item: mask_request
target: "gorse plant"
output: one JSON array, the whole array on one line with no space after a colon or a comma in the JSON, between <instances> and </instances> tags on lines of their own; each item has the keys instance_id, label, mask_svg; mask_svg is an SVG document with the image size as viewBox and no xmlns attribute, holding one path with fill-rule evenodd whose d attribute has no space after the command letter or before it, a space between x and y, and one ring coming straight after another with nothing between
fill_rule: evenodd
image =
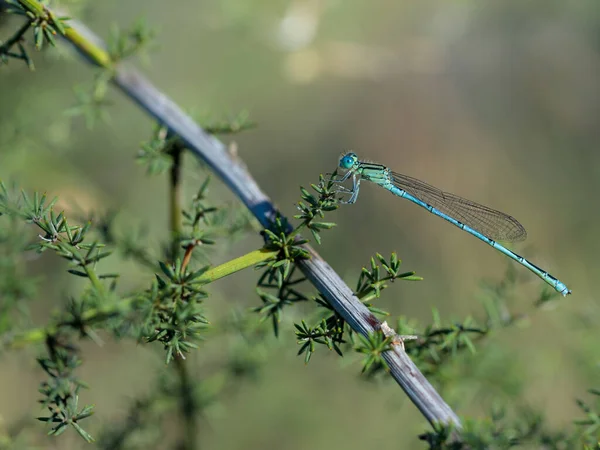
<instances>
[{"instance_id":1,"label":"gorse plant","mask_svg":"<svg viewBox=\"0 0 600 450\"><path fill-rule=\"evenodd\" d=\"M51 434L60 434L70 425L89 442L93 438L79 423L93 413L93 406L78 407L79 391L87 385L74 374L81 362L77 342L84 337L100 342L97 332L104 330L119 338L129 337L141 342L161 342L166 352L166 362L184 359L186 354L198 347L198 342L204 339L209 322L204 312L204 303L208 296L203 287L215 280L247 267L256 266L265 270L258 280L258 292L264 306L254 309L266 319L271 318L276 335L283 307L308 299L295 288L306 278L295 276L295 261L310 257L302 246L307 242L297 234L303 229L309 229L314 237L320 241L320 231L332 228L335 224L314 220L337 208L337 200L331 190L333 183L321 177L319 184L311 186L319 195L318 199L302 188L302 198L307 204L300 202L299 225L290 233L288 223L281 218L276 219L271 229L265 229L266 244L263 248L212 269L208 265L191 269L191 256L195 249L216 243L208 237L214 224L212 218L222 209L209 203L207 198L208 176L194 197L188 210L172 203L171 208L181 212L173 237L176 244L168 252L174 261L158 261L156 277L147 289L123 296L118 290L118 274L101 272L97 263L111 255L104 244L89 238L94 230L91 219L84 226L72 225L63 212L56 213L54 209L58 199L48 200L47 196L34 193L32 199L24 192L19 196L0 183L0 212L12 221L18 218L39 228L38 240L27 249L39 252L52 251L67 261L68 273L78 277L87 278L90 282L79 298L70 298L64 310L46 327L7 335L4 346L17 347L38 342L45 342L48 356L37 359L49 378L41 385L42 403L52 414L39 419L52 424ZM341 352L336 343L343 342L344 330L350 332L344 322L323 299L317 297L314 302L330 311L320 323L322 338L297 333L308 362L316 343L323 343ZM362 340L356 351L369 354L364 370L370 369L375 360L377 368L385 365L372 355L386 351L387 339L381 340L381 333ZM371 289L378 296L384 281L379 278L377 268L373 265L373 273L365 270L358 285L365 297ZM390 276L384 279L413 278L412 273L397 274L399 263L394 254L389 265L378 255ZM137 256L138 263L148 266L149 257L142 250L132 251L132 244L126 244L126 252ZM101 235L109 237L115 234L109 221L101 221ZM364 280L365 276L371 280L371 288ZM219 229L226 225L217 222ZM276 291L272 295L266 289ZM171 184L173 190L179 185Z\"/></svg>"},{"instance_id":2,"label":"gorse plant","mask_svg":"<svg viewBox=\"0 0 600 450\"><path fill-rule=\"evenodd\" d=\"M423 279L404 267L396 252L376 253L358 273L348 301L346 287L309 245L309 239L320 245L336 224L327 217L341 205L336 172L299 191L298 214L290 221L254 191L245 197L240 186L254 183L249 175L237 184L233 176L225 181L249 208L223 202L211 192L213 171L222 178L224 170L210 158L222 157L238 175L247 172L233 150L227 153L213 135L232 135L255 127L246 111L223 118L207 114L197 118L203 129L194 128L191 120L163 98L163 111L140 91L128 92L119 67L122 61L152 49L155 32L141 20L128 31L112 28L106 51L85 37L70 19L54 12L48 3L35 0L7 0L7 10L23 18L23 24L0 47L0 62L22 61L34 69L26 34L31 30L36 50L55 45L59 35L74 45L100 68L90 85L76 88L77 105L66 112L71 116L82 116L89 127L109 116L108 85L114 82L159 120L134 157L149 175L166 179L168 224L163 242L153 242L144 226L130 222L120 226L116 211L66 212L58 199L0 182L0 341L2 350L35 349L44 378L38 389L45 414L37 419L49 425L49 435L59 435L72 428L86 441L107 449L162 448L167 444L161 428L176 411L183 427L176 435L177 448L191 450L199 447L198 438L204 414L219 401L240 389L240 380L259 378L261 365L274 354L275 339L295 332L296 352L308 365L319 348L361 361L356 369L367 381L396 379L433 427L418 437L431 449L509 448L528 445L537 448L599 448L600 429L598 391L590 390L597 403L576 402L584 416L573 430L557 430L546 424L543 416L515 398L500 406L493 404L487 417L460 421L437 393L456 395L456 386L473 380L459 375L473 366L479 344L500 330L520 325L521 316L512 312L507 299L519 282L511 267L502 281L482 288L483 312L459 319L443 319L436 308L428 325L404 316L394 319L395 331L381 319L392 315L375 303L397 282ZM153 380L151 392L132 398L124 419L104 424L97 434L89 431L95 407L86 402L86 389L95 389L79 377L79 367L87 361L81 344L88 340L100 346L105 339L126 340L159 348L165 366ZM76 281L75 293L65 294L60 309L36 326L27 305L44 297L44 286L52 281L29 275L27 258L44 253L44 265L59 257L56 267L64 268ZM256 270L256 285L247 287L257 304L243 311L233 308L223 318L211 313L211 283L248 268ZM240 236L259 231L264 243L243 255L214 266L212 249L230 246ZM185 153L201 155L209 167L193 167L203 178L193 184L193 196L186 197ZM115 268L121 260L132 262L142 276L124 284L125 274ZM20 436L0 430L0 447L15 448ZM534 305L540 308L559 295L544 288ZM192 355L202 355L202 370L194 370ZM147 83L140 77L132 77L136 89ZM473 391L489 389L484 378ZM304 305L302 318L292 308ZM199 141L210 151L200 151ZM29 427L21 433L36 433ZM216 359L208 349L220 354Z\"/></svg>"}]
</instances>

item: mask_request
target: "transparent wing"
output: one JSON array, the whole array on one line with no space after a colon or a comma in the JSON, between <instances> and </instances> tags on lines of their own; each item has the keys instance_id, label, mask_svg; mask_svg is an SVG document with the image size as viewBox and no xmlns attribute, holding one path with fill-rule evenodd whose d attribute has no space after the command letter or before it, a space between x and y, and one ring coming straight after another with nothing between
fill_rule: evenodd
<instances>
[{"instance_id":1,"label":"transparent wing","mask_svg":"<svg viewBox=\"0 0 600 450\"><path fill-rule=\"evenodd\" d=\"M527 238L527 233L523 226L513 217L501 212L460 197L456 195L442 191L420 180L404 175L392 172L392 178L394 185L442 212L478 231L491 239L512 242L521 241Z\"/></svg>"}]
</instances>

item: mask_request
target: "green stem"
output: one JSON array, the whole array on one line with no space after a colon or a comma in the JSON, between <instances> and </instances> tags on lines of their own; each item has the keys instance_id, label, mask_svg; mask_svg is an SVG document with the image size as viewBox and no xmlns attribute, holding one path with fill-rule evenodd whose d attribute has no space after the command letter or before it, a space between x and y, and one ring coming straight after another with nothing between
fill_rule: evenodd
<instances>
[{"instance_id":1,"label":"green stem","mask_svg":"<svg viewBox=\"0 0 600 450\"><path fill-rule=\"evenodd\" d=\"M170 257L173 262L178 258L181 237L183 232L182 217L182 196L181 161L183 148L180 143L174 142L169 150L172 160L169 181L169 208L170 216L171 248ZM184 429L182 441L179 447L184 450L195 450L197 444L196 440L197 420L196 410L192 383L190 379L188 367L182 355L177 354L174 359L174 368L179 378L180 388L180 412L183 422ZM187 259L183 263L184 268L187 264L193 248L188 248L185 255Z\"/></svg>"},{"instance_id":2,"label":"green stem","mask_svg":"<svg viewBox=\"0 0 600 450\"><path fill-rule=\"evenodd\" d=\"M170 173L169 185L170 201L170 225L172 238L171 243L171 260L174 261L177 259L179 252L179 245L182 233L182 204L181 163L183 147L176 142L172 144L170 151L172 162Z\"/></svg>"},{"instance_id":3,"label":"green stem","mask_svg":"<svg viewBox=\"0 0 600 450\"><path fill-rule=\"evenodd\" d=\"M50 335L55 335L63 326L68 326L68 322L60 322L46 327L35 328L21 333L9 338L3 343L2 347L8 349L14 349L21 348L25 346L42 342ZM108 305L98 308L93 308L86 311L82 314L82 319L91 323L99 319L122 314L123 309L128 307L130 303L133 303L137 298L131 297L122 300L116 304Z\"/></svg>"},{"instance_id":4,"label":"green stem","mask_svg":"<svg viewBox=\"0 0 600 450\"><path fill-rule=\"evenodd\" d=\"M45 14L44 5L39 2L35 0L19 0L19 3L29 11L33 13L37 16L44 16Z\"/></svg>"},{"instance_id":5,"label":"green stem","mask_svg":"<svg viewBox=\"0 0 600 450\"><path fill-rule=\"evenodd\" d=\"M98 292L98 293L102 295L106 293L105 288L101 281L100 280L97 275L96 272L87 265L84 268L84 269L89 278L91 283Z\"/></svg>"},{"instance_id":6,"label":"green stem","mask_svg":"<svg viewBox=\"0 0 600 450\"><path fill-rule=\"evenodd\" d=\"M33 344L38 343L44 341L49 334L54 334L58 329L54 326L50 326L46 328L38 328L29 330L6 340L8 341L4 343L3 347L9 349L16 349L24 347L29 344Z\"/></svg>"},{"instance_id":7,"label":"green stem","mask_svg":"<svg viewBox=\"0 0 600 450\"><path fill-rule=\"evenodd\" d=\"M99 66L108 69L112 68L113 62L108 52L89 41L72 28L66 28L65 37L80 51L88 58Z\"/></svg>"},{"instance_id":8,"label":"green stem","mask_svg":"<svg viewBox=\"0 0 600 450\"><path fill-rule=\"evenodd\" d=\"M183 358L178 356L174 358L174 365L180 379L180 406L185 428L184 435L180 448L184 450L195 450L197 447L197 423L196 416L197 408L194 393L193 384L190 378L188 368Z\"/></svg>"},{"instance_id":9,"label":"green stem","mask_svg":"<svg viewBox=\"0 0 600 450\"><path fill-rule=\"evenodd\" d=\"M247 254L210 269L206 272L197 280L195 282L203 285L210 283L239 271L273 259L278 255L279 251L266 248L260 248L262 249L255 250Z\"/></svg>"}]
</instances>

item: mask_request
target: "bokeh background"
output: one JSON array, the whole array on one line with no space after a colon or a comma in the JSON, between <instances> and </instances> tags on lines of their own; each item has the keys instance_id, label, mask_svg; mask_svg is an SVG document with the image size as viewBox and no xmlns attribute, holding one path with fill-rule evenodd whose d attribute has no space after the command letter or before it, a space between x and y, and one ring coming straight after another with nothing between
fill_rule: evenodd
<instances>
[{"instance_id":1,"label":"bokeh background","mask_svg":"<svg viewBox=\"0 0 600 450\"><path fill-rule=\"evenodd\" d=\"M491 403L517 397L521 403L544 411L551 426L568 427L578 411L573 400L598 384L599 353L594 328L600 317L595 284L600 273L598 232L600 180L599 128L600 106L600 4L596 1L514 0L468 1L427 0L415 2L298 0L171 2L130 0L75 4L73 14L106 39L113 23L126 28L141 15L160 32L148 65L138 64L151 81L184 108L218 117L247 108L259 127L235 137L239 154L261 186L286 215L293 216L300 187L335 169L340 153L350 149L369 159L515 216L528 230L529 238L513 248L566 283L574 294L547 310L536 309L533 304L544 284L520 266L515 269L521 281L511 297L512 311L530 316L526 326L499 332L469 360L469 385L449 393L447 399L459 413L482 417ZM62 113L76 102L72 86L90 82L96 71L64 48L34 54L35 73L16 61L0 69L0 179L17 181L22 188L43 190L88 209L120 209L125 224L147 224L153 246L167 237L166 181L161 177L148 177L135 159L140 142L149 140L154 123L117 91L110 93L109 121L87 130L84 120ZM296 356L293 331L287 320L276 348L272 350L258 381L246 385L208 414L200 433L204 448L366 448L420 448L416 435L426 429L426 423L394 383L368 384L358 378L359 365L322 352L307 366ZM395 315L406 315L428 324L433 306L445 317L481 316L481 281L500 282L511 262L484 244L418 208L374 186L363 185L359 201L330 215L339 227L325 235L318 252L353 286L361 268L375 252L397 251L405 267L426 278L419 283L398 283L385 292L380 305ZM81 375L91 386L81 402L97 404L97 424L117 419L132 398L148 389L163 364L155 348L109 342L101 349L90 344ZM0 368L0 416L5 422L19 414L38 415L36 387L41 376L31 355L4 354ZM81 288L54 259L32 261L31 273L44 276L44 294L34 306L38 323L45 323L52 308L62 303L65 294ZM216 315L234 306L243 308L260 304L253 290L257 275L250 270L210 286ZM253 234L213 254L214 265L262 245L260 236ZM115 262L116 268L130 274L129 288L148 282L126 263ZM85 445L70 432L50 445L73 449ZM231 201L232 195L217 180L211 190L216 200ZM1 17L0 38L7 38L19 22ZM193 193L202 179L189 164L187 187ZM191 364L202 372L202 356L194 356Z\"/></svg>"}]
</instances>

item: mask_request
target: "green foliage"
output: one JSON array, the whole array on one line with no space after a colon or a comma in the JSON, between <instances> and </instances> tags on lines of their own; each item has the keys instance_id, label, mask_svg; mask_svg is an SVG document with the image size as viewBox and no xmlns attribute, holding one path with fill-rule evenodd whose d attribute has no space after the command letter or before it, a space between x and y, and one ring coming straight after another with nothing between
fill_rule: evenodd
<instances>
[{"instance_id":1,"label":"green foliage","mask_svg":"<svg viewBox=\"0 0 600 450\"><path fill-rule=\"evenodd\" d=\"M563 431L552 431L544 421L542 414L527 408L522 408L511 414L504 407L494 407L490 412L489 417L480 420L466 419L460 442L454 441L451 436L452 428L439 425L433 426L433 431L422 434L420 438L427 443L432 450L453 450L484 449L497 450L515 448L548 448L562 450L578 448L585 449L597 448L596 446L588 447L579 440L576 435L569 435Z\"/></svg>"},{"instance_id":2,"label":"green foliage","mask_svg":"<svg viewBox=\"0 0 600 450\"><path fill-rule=\"evenodd\" d=\"M156 36L156 30L152 29L145 19L140 18L134 23L130 29L123 30L115 24L111 25L110 34L107 43L107 49L113 63L117 63L122 60L127 59L135 55L148 62L149 58L149 52L156 48L155 40Z\"/></svg>"},{"instance_id":3,"label":"green foliage","mask_svg":"<svg viewBox=\"0 0 600 450\"><path fill-rule=\"evenodd\" d=\"M140 265L155 271L159 270L157 260L151 253L147 244L148 236L148 231L146 225L142 223L139 227L129 226L123 231L118 230L116 222L117 216L116 211L109 211L101 215L90 215L80 214L82 220L92 224L94 230L107 245L117 249L124 259L131 259Z\"/></svg>"},{"instance_id":4,"label":"green foliage","mask_svg":"<svg viewBox=\"0 0 600 450\"><path fill-rule=\"evenodd\" d=\"M299 302L303 302L307 300L306 296L296 289L296 286L306 280L303 276L294 277L296 269L295 265L287 260L280 260L272 264L273 270L268 270L263 273L260 278L257 285L257 292L263 304L261 306L253 308L253 311L262 315L261 321L271 320L275 336L279 335L279 324L284 308ZM284 268L283 273L279 270L280 266Z\"/></svg>"},{"instance_id":5,"label":"green foliage","mask_svg":"<svg viewBox=\"0 0 600 450\"><path fill-rule=\"evenodd\" d=\"M394 282L395 280L416 281L421 281L422 277L416 276L414 272L400 272L401 260L398 259L397 254L393 252L388 263L380 253L376 253L376 258L379 263L386 273L382 278L380 268L374 257L370 261L370 270L363 267L357 283L356 296L366 303L375 298L379 298L382 290L390 286L386 282ZM371 311L377 313L377 310L372 309ZM388 313L381 312L383 315Z\"/></svg>"},{"instance_id":6,"label":"green foliage","mask_svg":"<svg viewBox=\"0 0 600 450\"><path fill-rule=\"evenodd\" d=\"M600 448L600 390L596 389L589 389L588 392L594 396L594 403L591 405L582 400L577 399L576 402L581 411L585 414L585 418L576 420L574 422L579 429L579 440L584 448L595 449Z\"/></svg>"},{"instance_id":7,"label":"green foliage","mask_svg":"<svg viewBox=\"0 0 600 450\"><path fill-rule=\"evenodd\" d=\"M262 315L262 321L270 319L276 336L279 332L279 324L283 310L287 306L308 300L306 296L295 287L306 279L302 277L294 277L296 261L309 258L309 254L303 246L308 241L298 235L302 229L309 229L316 241L320 243L320 231L333 228L334 224L315 220L324 217L325 212L332 211L338 207L333 189L335 185L330 177L328 181L321 175L318 185L311 185L312 189L317 193L318 197L301 188L303 202L298 202L298 208L302 213L294 217L301 220L294 230L284 217L278 216L273 223L270 229L264 229L264 235L268 247L278 251L278 258L274 261L269 261L259 265L259 267L266 267L258 282L257 292L264 305L254 308L254 311Z\"/></svg>"},{"instance_id":8,"label":"green foliage","mask_svg":"<svg viewBox=\"0 0 600 450\"><path fill-rule=\"evenodd\" d=\"M186 271L181 260L177 259L174 265L170 266L161 262L160 265L163 272L163 276L156 275L157 282L153 284L150 294L149 300L153 306L152 320L146 323L144 333L148 342L159 341L164 344L167 354L166 362L169 363L174 356L185 358L184 354L199 347L193 342L201 339L202 332L209 323L203 313L202 304L207 295L201 288L200 278L208 269L207 266L193 272Z\"/></svg>"},{"instance_id":9,"label":"green foliage","mask_svg":"<svg viewBox=\"0 0 600 450\"><path fill-rule=\"evenodd\" d=\"M64 115L74 117L82 116L85 121L86 127L91 130L99 122L104 123L108 123L110 119L108 108L113 103L106 98L107 94L109 81L112 77L112 73L108 70L99 70L96 73L92 82L78 85L73 88L77 100L76 105L65 110Z\"/></svg>"},{"instance_id":10,"label":"green foliage","mask_svg":"<svg viewBox=\"0 0 600 450\"><path fill-rule=\"evenodd\" d=\"M298 343L302 345L297 355L305 354L305 363L308 363L316 348L316 344L326 345L329 350L335 350L338 355L343 356L340 345L346 342L343 338L343 328L344 322L336 316L331 315L330 320L322 319L320 323L313 327L309 327L303 319L300 324L295 324ZM338 319L333 322L333 327L331 323L331 318Z\"/></svg>"},{"instance_id":11,"label":"green foliage","mask_svg":"<svg viewBox=\"0 0 600 450\"><path fill-rule=\"evenodd\" d=\"M156 124L152 137L150 141L142 143L137 158L138 163L146 166L148 175L156 175L164 173L171 168L173 161L171 150L174 144L178 141L178 137L168 136L168 128Z\"/></svg>"},{"instance_id":12,"label":"green foliage","mask_svg":"<svg viewBox=\"0 0 600 450\"><path fill-rule=\"evenodd\" d=\"M28 236L24 231L20 218L8 215L6 207L10 202L9 198L16 196L13 189L9 191L4 184L0 183L0 214L0 218L7 226L0 226L0 275L0 293L1 297L0 306L0 335L6 336L12 330L21 326L28 325L28 317L26 305L38 296L39 277L26 277L26 268L22 256L30 244Z\"/></svg>"},{"instance_id":13,"label":"green foliage","mask_svg":"<svg viewBox=\"0 0 600 450\"><path fill-rule=\"evenodd\" d=\"M149 141L142 143L140 150L137 156L137 161L141 164L147 166L147 172L151 175L156 175L164 173L172 168L173 160L173 152L179 151L178 148L183 150L183 144L177 136L169 135L167 127L160 125L156 125L152 137ZM223 119L214 119L211 115L205 114L199 120L206 132L215 135L225 135L238 133L252 128L256 125L250 120L248 111L244 110L235 115L232 115Z\"/></svg>"},{"instance_id":14,"label":"green foliage","mask_svg":"<svg viewBox=\"0 0 600 450\"><path fill-rule=\"evenodd\" d=\"M342 351L340 345L347 342L354 343L353 350L362 353L373 350L377 353L383 344L387 349L388 342L380 332L367 337L359 336L357 341L352 329L348 327L344 320L336 313L322 296L317 295L313 299L319 309L320 320L315 326L309 327L304 320L301 325L296 324L296 335L301 348L298 354L304 354L306 364L316 349L316 344L326 345L329 350L334 349L341 357ZM400 273L400 261L393 252L388 262L380 253L370 260L370 270L362 268L357 284L356 295L373 314L385 316L390 314L374 305L369 301L379 298L382 290L388 287L387 281L392 282L398 279L413 281L422 279L411 272ZM386 367L382 361L372 361L367 358L364 362L362 372L370 378L379 373ZM380 266L376 263L377 259L387 275L381 276Z\"/></svg>"},{"instance_id":15,"label":"green foliage","mask_svg":"<svg viewBox=\"0 0 600 450\"><path fill-rule=\"evenodd\" d=\"M321 232L332 228L336 225L331 222L321 222L326 213L336 210L339 205L339 200L336 196L338 189L335 182L336 171L327 179L321 175L318 184L311 184L314 194L301 187L302 200L296 206L301 213L293 217L301 222L293 229L285 219L278 216L270 229L264 230L268 245L278 250L279 254L277 260L264 263L266 270L259 279L257 292L263 304L252 310L262 315L262 321L270 319L276 336L279 334L279 325L284 309L297 303L307 301L308 297L298 290L297 285L304 281L303 277L294 277L295 262L310 256L302 246L308 241L298 235L304 229L308 229L317 243L321 244ZM295 325L297 341L301 347L297 355L304 355L305 364L309 362L319 343L342 356L343 344L354 343L353 350L364 355L362 373L371 378L387 368L381 354L389 349L390 340L381 333L376 333L366 337L354 335L352 330L320 294L312 299L318 308L319 319L314 326L309 326L305 320ZM411 272L400 272L401 262L393 252L388 262L380 253L370 260L370 270L363 268L357 283L356 294L370 311L379 315L389 314L373 305L369 301L380 297L382 291L388 287L388 283L397 280L417 281L422 279ZM381 274L381 267L385 274Z\"/></svg>"},{"instance_id":16,"label":"green foliage","mask_svg":"<svg viewBox=\"0 0 600 450\"><path fill-rule=\"evenodd\" d=\"M335 196L335 184L334 182L336 173L335 171L327 181L321 174L318 185L311 184L311 188L318 194L318 198L301 186L302 199L305 201L298 202L297 207L301 213L293 217L302 221L289 236L294 237L304 228L308 229L317 243L321 243L320 233L324 230L328 230L334 227L335 223L317 221L318 218L324 218L325 213L333 211L339 207L338 202Z\"/></svg>"},{"instance_id":17,"label":"green foliage","mask_svg":"<svg viewBox=\"0 0 600 450\"><path fill-rule=\"evenodd\" d=\"M75 86L74 90L77 100L76 105L66 110L64 114L74 117L83 116L88 129L93 129L97 122L108 122L110 118L108 107L113 104L107 97L109 84L113 77L115 65L124 60L137 56L141 57L144 61L149 61L149 53L155 46L154 42L156 34L143 19L138 19L130 29L123 30L116 25L112 26L107 45L109 63L102 65L97 71L91 83L85 83Z\"/></svg>"},{"instance_id":18,"label":"green foliage","mask_svg":"<svg viewBox=\"0 0 600 450\"><path fill-rule=\"evenodd\" d=\"M146 394L132 399L125 415L110 421L103 426L98 435L97 444L99 448L110 450L129 449L144 449L150 447L167 447L165 424L172 420L174 410L185 409L185 417L203 417L220 404L222 399L234 395L245 386L244 381L252 381L258 377L270 349L268 334L247 314L234 310L225 320L222 326L212 330L216 347L225 358L210 360L211 370L207 371L203 367L198 370L192 365L193 376L182 369L178 363L172 365L176 370L162 371ZM201 432L208 427L203 421L192 422L195 432ZM185 360L186 364L192 364L191 360Z\"/></svg>"},{"instance_id":19,"label":"green foliage","mask_svg":"<svg viewBox=\"0 0 600 450\"><path fill-rule=\"evenodd\" d=\"M57 17L51 10L46 7L48 1L34 2L26 0L6 0L5 2L8 6L8 12L25 17L26 21L20 29L7 41L0 44L0 63L7 63L10 58L23 60L32 71L35 68L32 60L28 53L24 44L24 36L29 29L33 30L35 47L38 51L42 49L45 43L53 46L57 45L55 37L59 34L64 36L69 27L67 23L69 17ZM14 46L19 50L15 53Z\"/></svg>"},{"instance_id":20,"label":"green foliage","mask_svg":"<svg viewBox=\"0 0 600 450\"><path fill-rule=\"evenodd\" d=\"M79 388L86 387L85 383L78 379L74 373L81 363L77 353L76 347L69 343L66 335L48 335L46 342L49 356L38 358L38 362L49 379L41 383L39 391L44 396L39 402L50 411L50 415L46 417L38 417L40 421L50 423L52 427L48 434L53 435L60 435L70 426L74 428L81 437L90 443L95 439L77 423L93 414L93 406L86 406L79 410Z\"/></svg>"},{"instance_id":21,"label":"green foliage","mask_svg":"<svg viewBox=\"0 0 600 450\"><path fill-rule=\"evenodd\" d=\"M391 350L391 344L394 338L392 337L385 337L382 332L372 333L367 337L358 334L358 344L354 346L354 350L361 354L365 355L362 365L362 373L370 377L371 377L387 369L387 365L383 357L384 352Z\"/></svg>"},{"instance_id":22,"label":"green foliage","mask_svg":"<svg viewBox=\"0 0 600 450\"><path fill-rule=\"evenodd\" d=\"M180 243L182 247L187 248L191 246L212 245L216 242L209 238L208 233L204 230L212 225L210 218L218 211L218 208L206 203L206 192L211 178L207 177L200 187L197 193L194 197L188 210L183 210L182 214L184 218L183 224L189 232L180 237Z\"/></svg>"},{"instance_id":23,"label":"green foliage","mask_svg":"<svg viewBox=\"0 0 600 450\"><path fill-rule=\"evenodd\" d=\"M417 334L419 338L406 342L406 350L425 376L434 378L440 374L440 370L462 351L467 350L472 353L476 352L472 337L481 338L489 332L487 328L478 326L472 317L468 317L457 323L453 321L447 324L443 323L437 310L433 309L433 322L421 329L414 321L410 321L404 316L398 317L397 330L398 334Z\"/></svg>"},{"instance_id":24,"label":"green foliage","mask_svg":"<svg viewBox=\"0 0 600 450\"><path fill-rule=\"evenodd\" d=\"M250 120L250 116L248 110L243 110L236 114L232 114L222 119L216 119L210 114L206 114L202 117L198 117L198 120L202 127L207 133L215 135L228 135L237 133L254 128L257 124Z\"/></svg>"},{"instance_id":25,"label":"green foliage","mask_svg":"<svg viewBox=\"0 0 600 450\"><path fill-rule=\"evenodd\" d=\"M63 212L55 213L56 198L49 201L46 195L35 193L31 196L23 192L19 196L0 182L0 215L14 225L20 220L37 226L41 231L36 242L26 246L24 241L10 243L22 251L28 249L39 253L51 251L68 262L68 272L72 275L88 279L90 285L78 297L69 299L65 310L55 315L54 320L47 327L11 334L5 341L4 346L15 348L41 341L46 343L48 355L38 360L50 379L41 384L40 392L45 397L40 401L50 410L50 415L39 419L53 425L49 433L59 435L70 426L88 441L94 440L81 425L81 421L91 415L92 407L88 405L79 410L80 388L86 386L74 373L81 363L76 342L80 338L88 338L101 343L96 330L103 329L120 338L128 337L145 342L159 341L165 349L167 364L174 359L185 359L185 354L198 347L209 324L204 312L203 303L208 296L202 287L214 278L207 277L208 265L191 270L191 254L195 248L213 245L215 241L206 237L204 228L216 225L209 217L222 209L207 203L206 194L209 182L207 178L191 201L189 209L180 211L181 233L176 236L175 244L185 250L184 258L176 258L173 263L161 261L153 265L148 254L127 240L123 241L116 238L113 226L114 215L109 215L95 227L114 244L125 243L125 252L147 268L160 268L149 288L122 297L117 291L118 274L99 272L96 266L111 255L102 242L88 240L95 229L89 220L84 226L72 225ZM3 321L8 319L10 311L25 297L18 289L13 289L13 302L3 304L4 314ZM1 228L3 236L10 237L10 229ZM7 320L3 331L11 330ZM103 280L113 280L109 287Z\"/></svg>"},{"instance_id":26,"label":"green foliage","mask_svg":"<svg viewBox=\"0 0 600 450\"><path fill-rule=\"evenodd\" d=\"M46 193L40 196L36 191L32 200L23 190L22 195L23 204L18 200L11 199L10 195L5 185L0 182L0 211L19 216L29 223L34 224L43 231L43 235L39 235L40 241L33 244L29 248L41 253L50 249L55 251L57 255L69 261L69 272L74 275L89 278L97 292L105 291L98 278L111 278L116 276L112 274L97 275L93 267L98 261L109 256L110 252L102 251L104 245L98 242L84 243L90 224L89 222L84 226L70 226L63 212L56 214L53 207L58 199L55 198L46 204L47 198Z\"/></svg>"}]
</instances>

